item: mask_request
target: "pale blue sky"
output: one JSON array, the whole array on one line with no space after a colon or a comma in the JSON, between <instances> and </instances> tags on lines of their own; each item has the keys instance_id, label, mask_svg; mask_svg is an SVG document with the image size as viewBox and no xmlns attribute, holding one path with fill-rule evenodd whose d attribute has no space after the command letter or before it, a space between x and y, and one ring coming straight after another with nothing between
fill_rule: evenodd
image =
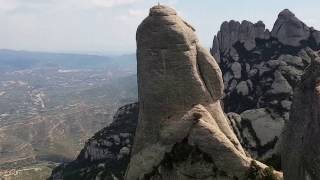
<instances>
[{"instance_id":1,"label":"pale blue sky","mask_svg":"<svg viewBox=\"0 0 320 180\"><path fill-rule=\"evenodd\" d=\"M13 49L39 51L62 52L97 53L110 53L114 54L125 53L131 53L135 51L135 32L138 25L147 14L149 8L153 5L157 4L157 0L0 0L0 49ZM278 13L285 8L289 9L308 25L320 30L320 0L314 0L214 0L159 0L163 4L171 5L189 22L196 28L199 37L201 41L206 47L210 47L213 38L223 21L234 19L239 21L244 20L248 20L255 22L262 19L270 30L271 29Z\"/></svg>"}]
</instances>

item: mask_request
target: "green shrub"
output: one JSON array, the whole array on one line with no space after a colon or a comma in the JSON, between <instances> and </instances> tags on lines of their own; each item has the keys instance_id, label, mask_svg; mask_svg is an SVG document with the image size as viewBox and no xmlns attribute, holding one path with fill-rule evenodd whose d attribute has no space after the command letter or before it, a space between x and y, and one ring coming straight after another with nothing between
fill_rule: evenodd
<instances>
[{"instance_id":1,"label":"green shrub","mask_svg":"<svg viewBox=\"0 0 320 180\"><path fill-rule=\"evenodd\" d=\"M250 167L250 168L247 174L247 179L250 180L278 180L274 173L274 169L272 167L268 167L264 169L261 169L254 160L253 162L252 160Z\"/></svg>"}]
</instances>

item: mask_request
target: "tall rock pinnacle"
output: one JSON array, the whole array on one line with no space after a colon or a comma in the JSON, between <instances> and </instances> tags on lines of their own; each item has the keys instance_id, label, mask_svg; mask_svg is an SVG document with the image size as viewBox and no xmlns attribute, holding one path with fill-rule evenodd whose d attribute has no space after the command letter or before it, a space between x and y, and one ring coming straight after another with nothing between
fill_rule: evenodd
<instances>
[{"instance_id":1,"label":"tall rock pinnacle","mask_svg":"<svg viewBox=\"0 0 320 180\"><path fill-rule=\"evenodd\" d=\"M268 171L267 167L259 162L253 160L247 156L230 126L220 104L220 100L223 95L223 83L221 71L215 60L206 49L201 46L195 34L194 28L179 17L174 9L166 6L159 5L151 8L149 15L138 28L137 33L138 88L139 96L139 120L129 166L125 178L129 180L146 179L182 179L186 180L193 179L248 179L252 168L265 174L278 178L282 176L273 171Z\"/></svg>"},{"instance_id":2,"label":"tall rock pinnacle","mask_svg":"<svg viewBox=\"0 0 320 180\"><path fill-rule=\"evenodd\" d=\"M285 126L282 150L282 163L285 179L296 180L316 180L320 179L320 161L319 157L320 151L320 145L319 141L320 131L320 63L320 57L315 52L309 51L312 57L312 61L310 66L307 69L294 93L294 98L289 121Z\"/></svg>"},{"instance_id":3,"label":"tall rock pinnacle","mask_svg":"<svg viewBox=\"0 0 320 180\"><path fill-rule=\"evenodd\" d=\"M133 150L134 154L149 145L159 141L159 131L165 122L175 121L180 118L196 104L201 104L206 107L213 117L217 119L218 124L222 130L237 146L239 145L234 134L228 125L225 116L220 116L222 112L219 100L223 94L223 81L219 67L208 51L200 45L192 27L176 15L176 11L168 7L159 5L151 8L149 17L146 18L138 28L137 33L138 82L140 109L139 123Z\"/></svg>"}]
</instances>

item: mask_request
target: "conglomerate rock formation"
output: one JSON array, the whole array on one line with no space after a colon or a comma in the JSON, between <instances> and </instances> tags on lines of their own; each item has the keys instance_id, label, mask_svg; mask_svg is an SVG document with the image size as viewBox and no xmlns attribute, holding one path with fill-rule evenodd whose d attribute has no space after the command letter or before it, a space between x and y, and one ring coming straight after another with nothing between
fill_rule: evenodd
<instances>
[{"instance_id":1,"label":"conglomerate rock formation","mask_svg":"<svg viewBox=\"0 0 320 180\"><path fill-rule=\"evenodd\" d=\"M301 21L289 10L285 9L279 14L271 33L261 21L254 24L248 21L244 21L241 23L234 21L224 22L221 26L220 30L214 39L211 51L212 54L218 62L223 74L225 90L225 95L223 99L224 105L224 111L227 112L232 126L245 150L249 152L251 156L271 164L276 168L281 169L279 153L279 144L284 123L289 120L289 113L292 102L293 89L296 87L305 68L310 64L311 58L307 51L311 49L316 50L320 50L320 41L319 32L307 26Z\"/></svg>"},{"instance_id":2,"label":"conglomerate rock formation","mask_svg":"<svg viewBox=\"0 0 320 180\"><path fill-rule=\"evenodd\" d=\"M319 157L320 151L320 145L319 141L320 133L320 57L318 53L310 51L312 58L311 64L307 69L303 76L294 93L294 98L289 120L285 127L283 140L282 141L282 163L285 179L292 180L316 180L320 179L320 161Z\"/></svg>"},{"instance_id":3,"label":"conglomerate rock formation","mask_svg":"<svg viewBox=\"0 0 320 180\"><path fill-rule=\"evenodd\" d=\"M259 172L269 172L267 173L256 173L264 177L269 177L275 179L280 179L281 175L263 164L252 159L246 155L236 136L229 125L220 103L223 93L223 84L221 70L209 52L200 45L192 27L178 16L174 10L166 6L158 5L150 9L150 14L139 27L137 33L137 45L139 109L139 119L130 162L126 175L126 180L177 179L207 179L250 179L250 173L254 167ZM261 179L257 175L252 179Z\"/></svg>"}]
</instances>

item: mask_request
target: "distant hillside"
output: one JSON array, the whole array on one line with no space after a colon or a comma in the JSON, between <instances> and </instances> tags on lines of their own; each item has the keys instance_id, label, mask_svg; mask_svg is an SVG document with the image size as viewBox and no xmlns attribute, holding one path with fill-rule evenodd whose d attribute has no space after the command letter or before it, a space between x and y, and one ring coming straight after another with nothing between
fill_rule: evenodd
<instances>
[{"instance_id":1,"label":"distant hillside","mask_svg":"<svg viewBox=\"0 0 320 180\"><path fill-rule=\"evenodd\" d=\"M126 55L120 56L114 56L110 57L97 55L69 54L63 53L57 53L35 52L22 51L6 50L0 50L0 70L20 70L34 68L52 68L75 69L112 69L116 70L121 68L126 69L135 69L136 65L135 54Z\"/></svg>"}]
</instances>

